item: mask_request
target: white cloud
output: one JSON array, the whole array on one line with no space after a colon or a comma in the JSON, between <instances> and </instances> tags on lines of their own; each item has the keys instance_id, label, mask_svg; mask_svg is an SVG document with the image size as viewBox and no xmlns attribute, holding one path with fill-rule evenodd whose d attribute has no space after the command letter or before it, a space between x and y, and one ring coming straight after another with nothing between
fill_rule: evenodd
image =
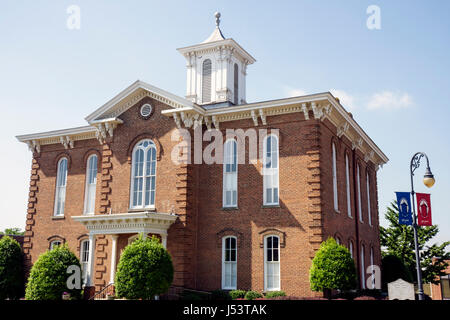
<instances>
[{"instance_id":1,"label":"white cloud","mask_svg":"<svg viewBox=\"0 0 450 320\"><path fill-rule=\"evenodd\" d=\"M388 91L381 91L383 92L373 94L367 106L368 110L382 110L380 109L389 110L402 109L410 107L413 103L412 98L408 93L403 93Z\"/></svg>"},{"instance_id":2,"label":"white cloud","mask_svg":"<svg viewBox=\"0 0 450 320\"><path fill-rule=\"evenodd\" d=\"M348 110L346 111L352 111L356 109L355 101L355 97L352 95L342 90L334 89L330 89L330 91L333 95L334 96L339 99L340 103Z\"/></svg>"},{"instance_id":3,"label":"white cloud","mask_svg":"<svg viewBox=\"0 0 450 320\"><path fill-rule=\"evenodd\" d=\"M290 97L303 96L308 94L306 90L293 88L289 87L286 87L285 90L288 97Z\"/></svg>"}]
</instances>

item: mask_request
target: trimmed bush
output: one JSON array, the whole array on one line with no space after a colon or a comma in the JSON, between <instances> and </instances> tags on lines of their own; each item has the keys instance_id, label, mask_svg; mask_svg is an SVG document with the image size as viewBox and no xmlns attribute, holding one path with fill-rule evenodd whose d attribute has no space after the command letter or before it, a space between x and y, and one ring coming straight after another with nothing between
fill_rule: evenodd
<instances>
[{"instance_id":1,"label":"trimmed bush","mask_svg":"<svg viewBox=\"0 0 450 320\"><path fill-rule=\"evenodd\" d=\"M12 299L17 299L21 297L23 293L23 254L19 243L15 239L5 236L0 239L0 300L3 300L7 298Z\"/></svg>"},{"instance_id":2,"label":"trimmed bush","mask_svg":"<svg viewBox=\"0 0 450 320\"><path fill-rule=\"evenodd\" d=\"M413 283L413 277L408 269L404 264L401 259L394 255L388 255L383 257L381 262L382 266L382 272L381 276L382 280L382 289L387 292L387 284L396 280L400 278L408 282Z\"/></svg>"},{"instance_id":3,"label":"trimmed bush","mask_svg":"<svg viewBox=\"0 0 450 320\"><path fill-rule=\"evenodd\" d=\"M244 290L233 290L229 292L229 294L231 298L231 299L235 300L236 299L244 298L246 293L246 291Z\"/></svg>"},{"instance_id":4,"label":"trimmed bush","mask_svg":"<svg viewBox=\"0 0 450 320\"><path fill-rule=\"evenodd\" d=\"M286 296L286 293L283 291L271 291L267 293L266 293L265 297L271 299L269 298L281 297Z\"/></svg>"},{"instance_id":5,"label":"trimmed bush","mask_svg":"<svg viewBox=\"0 0 450 320\"><path fill-rule=\"evenodd\" d=\"M323 291L325 294L333 289L348 290L355 288L356 284L356 272L354 260L352 259L349 250L340 244L339 246L333 238L330 238L322 243L313 260L310 272L310 286L313 291Z\"/></svg>"},{"instance_id":6,"label":"trimmed bush","mask_svg":"<svg viewBox=\"0 0 450 320\"><path fill-rule=\"evenodd\" d=\"M173 275L174 271L171 256L156 237L143 239L141 237L127 246L124 250L120 258L115 278L115 283L116 293L118 297L130 299L151 299L155 296L167 292L173 280Z\"/></svg>"},{"instance_id":7,"label":"trimmed bush","mask_svg":"<svg viewBox=\"0 0 450 320\"><path fill-rule=\"evenodd\" d=\"M80 263L77 257L69 249L66 244L62 246L58 246L52 250L41 254L33 266L31 270L27 285L25 297L28 300L61 300L64 292L70 293L72 299L80 299L82 290L80 289L73 289L69 290L67 286L67 279L72 275L66 271L70 266L74 265L80 267Z\"/></svg>"},{"instance_id":8,"label":"trimmed bush","mask_svg":"<svg viewBox=\"0 0 450 320\"><path fill-rule=\"evenodd\" d=\"M263 295L258 292L254 291L248 291L245 295L244 299L245 298L247 300L253 300L259 298L263 298Z\"/></svg>"},{"instance_id":9,"label":"trimmed bush","mask_svg":"<svg viewBox=\"0 0 450 320\"><path fill-rule=\"evenodd\" d=\"M231 298L229 292L224 290L213 290L211 296L212 300L231 300Z\"/></svg>"}]
</instances>

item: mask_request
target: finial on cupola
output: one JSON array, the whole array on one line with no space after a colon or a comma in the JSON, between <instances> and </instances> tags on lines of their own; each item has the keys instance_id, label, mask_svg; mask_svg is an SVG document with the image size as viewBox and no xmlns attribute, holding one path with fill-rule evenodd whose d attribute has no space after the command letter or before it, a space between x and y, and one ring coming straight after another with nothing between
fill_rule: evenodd
<instances>
[{"instance_id":1,"label":"finial on cupola","mask_svg":"<svg viewBox=\"0 0 450 320\"><path fill-rule=\"evenodd\" d=\"M220 19L221 15L220 12L215 12L216 23L216 27L219 28L220 23Z\"/></svg>"}]
</instances>

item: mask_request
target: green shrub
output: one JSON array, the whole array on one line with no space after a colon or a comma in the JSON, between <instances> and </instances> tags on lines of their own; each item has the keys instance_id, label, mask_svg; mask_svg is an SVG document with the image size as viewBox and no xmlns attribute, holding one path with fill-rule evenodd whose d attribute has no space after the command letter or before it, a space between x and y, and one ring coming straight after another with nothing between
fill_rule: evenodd
<instances>
[{"instance_id":1,"label":"green shrub","mask_svg":"<svg viewBox=\"0 0 450 320\"><path fill-rule=\"evenodd\" d=\"M23 257L20 245L16 240L5 235L0 241L0 300L3 300L7 298L12 299L17 299L21 297L23 293Z\"/></svg>"},{"instance_id":2,"label":"green shrub","mask_svg":"<svg viewBox=\"0 0 450 320\"><path fill-rule=\"evenodd\" d=\"M129 299L151 299L156 295L167 292L173 280L173 275L174 271L171 256L156 237L143 239L141 237L129 245L125 248L120 258L115 278L115 286L117 296Z\"/></svg>"},{"instance_id":3,"label":"green shrub","mask_svg":"<svg viewBox=\"0 0 450 320\"><path fill-rule=\"evenodd\" d=\"M229 292L224 290L214 290L213 292L212 290L211 296L212 300L231 300L231 298Z\"/></svg>"},{"instance_id":4,"label":"green shrub","mask_svg":"<svg viewBox=\"0 0 450 320\"><path fill-rule=\"evenodd\" d=\"M283 291L269 291L271 292L267 292L265 296L267 298L281 297L286 296L286 293Z\"/></svg>"},{"instance_id":5,"label":"green shrub","mask_svg":"<svg viewBox=\"0 0 450 320\"><path fill-rule=\"evenodd\" d=\"M263 295L258 292L254 291L249 291L245 294L244 298L247 300L253 300L257 298L263 298Z\"/></svg>"},{"instance_id":6,"label":"green shrub","mask_svg":"<svg viewBox=\"0 0 450 320\"><path fill-rule=\"evenodd\" d=\"M67 292L70 293L72 299L80 299L82 290L81 289L73 289L69 290L67 286L67 279L72 275L66 272L69 266L74 265L80 267L80 263L77 257L69 249L66 244L55 248L42 254L34 264L31 270L27 285L25 298L28 300L61 300L63 292Z\"/></svg>"},{"instance_id":7,"label":"green shrub","mask_svg":"<svg viewBox=\"0 0 450 320\"><path fill-rule=\"evenodd\" d=\"M382 270L381 274L382 282L382 289L387 292L387 284L396 280L400 278L408 282L413 283L413 277L408 269L404 264L401 259L394 255L388 255L383 258L381 263L382 265Z\"/></svg>"},{"instance_id":8,"label":"green shrub","mask_svg":"<svg viewBox=\"0 0 450 320\"><path fill-rule=\"evenodd\" d=\"M244 298L246 293L246 291L244 290L233 290L229 292L229 294L231 298L231 299L236 300L234 299Z\"/></svg>"},{"instance_id":9,"label":"green shrub","mask_svg":"<svg viewBox=\"0 0 450 320\"><path fill-rule=\"evenodd\" d=\"M339 246L333 238L329 238L328 240L322 243L313 260L310 272L310 286L313 291L329 291L333 289L348 290L355 288L356 284L356 272L354 260L352 259L349 250L340 244Z\"/></svg>"},{"instance_id":10,"label":"green shrub","mask_svg":"<svg viewBox=\"0 0 450 320\"><path fill-rule=\"evenodd\" d=\"M206 293L189 291L185 290L181 295L181 300L189 300L200 301L209 300L209 294Z\"/></svg>"}]
</instances>

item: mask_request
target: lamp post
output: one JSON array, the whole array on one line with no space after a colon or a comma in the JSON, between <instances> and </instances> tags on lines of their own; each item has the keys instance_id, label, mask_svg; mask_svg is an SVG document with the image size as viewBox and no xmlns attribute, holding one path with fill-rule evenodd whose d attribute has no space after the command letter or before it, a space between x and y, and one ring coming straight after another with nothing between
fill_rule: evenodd
<instances>
[{"instance_id":1,"label":"lamp post","mask_svg":"<svg viewBox=\"0 0 450 320\"><path fill-rule=\"evenodd\" d=\"M417 152L411 160L410 168L411 180L411 192L413 204L412 208L413 214L413 219L414 240L415 244L416 266L417 272L418 290L418 294L419 300L424 300L424 295L422 281L422 276L420 264L420 258L418 242L417 227L417 215L414 210L415 208L415 200L414 196L415 194L413 180L414 172L420 165L420 161L422 157L425 157L427 166L425 174L423 179L423 183L429 188L433 186L435 182L434 176L431 172L429 165L429 161L427 155L422 152Z\"/></svg>"}]
</instances>

